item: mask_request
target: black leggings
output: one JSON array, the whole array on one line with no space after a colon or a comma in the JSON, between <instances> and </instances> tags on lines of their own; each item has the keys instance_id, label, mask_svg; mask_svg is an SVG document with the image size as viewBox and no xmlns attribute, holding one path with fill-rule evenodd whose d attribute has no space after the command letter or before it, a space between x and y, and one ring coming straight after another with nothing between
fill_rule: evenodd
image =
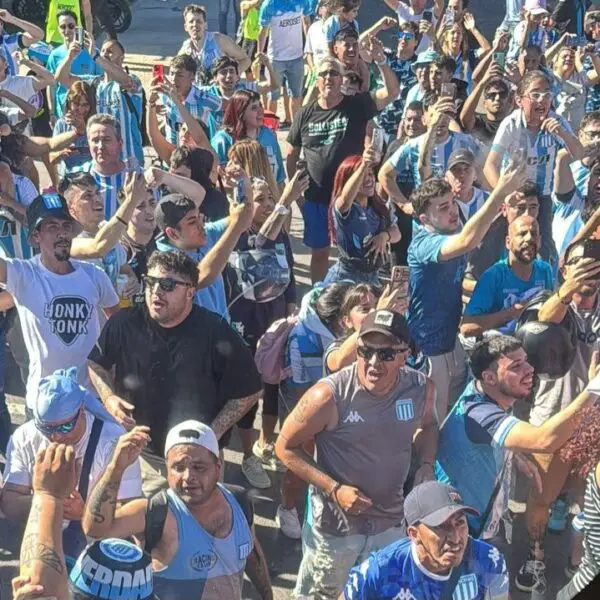
<instances>
[{"instance_id":1,"label":"black leggings","mask_svg":"<svg viewBox=\"0 0 600 600\"><path fill-rule=\"evenodd\" d=\"M278 415L278 385L264 383L263 392L263 415L276 416ZM239 428L247 430L252 429L258 408L258 402L250 410L237 424Z\"/></svg>"}]
</instances>

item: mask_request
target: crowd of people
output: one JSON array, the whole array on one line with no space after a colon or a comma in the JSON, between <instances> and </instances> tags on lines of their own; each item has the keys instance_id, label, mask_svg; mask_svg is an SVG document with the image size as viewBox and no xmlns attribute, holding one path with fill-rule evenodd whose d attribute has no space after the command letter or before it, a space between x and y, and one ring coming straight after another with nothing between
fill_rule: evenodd
<instances>
[{"instance_id":1,"label":"crowd of people","mask_svg":"<svg viewBox=\"0 0 600 600\"><path fill-rule=\"evenodd\" d=\"M508 600L511 587L539 598L573 599L600 575L600 13L588 0L507 0L504 18L488 40L464 0L384 0L390 14L373 23L357 0L232 0L239 26L235 40L227 35L228 0L219 1L220 32L208 31L207 9L194 3L183 8L182 48L167 64L156 64L146 87L126 66L126 50L109 27L102 42L95 38L90 1L57 10L52 0L47 33L0 9L0 453L4 456L0 508L3 517L25 526L14 598L242 600L245 573L262 599L273 599L268 560L254 531L253 489L269 489L280 471L276 524L281 536L302 541L302 557L292 597L303 599ZM3 390L9 351L26 389L25 424L12 424ZM571 531L560 590L548 588L546 533ZM529 547L521 563L509 569L514 519L508 500L527 496L525 520ZM307 290L296 281L291 235L292 213L301 218L312 286ZM241 445L244 487L227 484L224 454L236 435Z\"/></svg>"}]
</instances>

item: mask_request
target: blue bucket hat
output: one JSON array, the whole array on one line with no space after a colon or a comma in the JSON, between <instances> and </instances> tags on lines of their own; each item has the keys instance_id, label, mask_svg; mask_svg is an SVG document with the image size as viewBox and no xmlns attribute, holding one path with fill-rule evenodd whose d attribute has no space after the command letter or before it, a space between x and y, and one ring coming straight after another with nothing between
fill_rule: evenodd
<instances>
[{"instance_id":1,"label":"blue bucket hat","mask_svg":"<svg viewBox=\"0 0 600 600\"><path fill-rule=\"evenodd\" d=\"M440 57L439 53L431 49L428 49L418 54L416 61L411 64L411 69L415 74L417 68L428 65L435 61L436 59Z\"/></svg>"}]
</instances>

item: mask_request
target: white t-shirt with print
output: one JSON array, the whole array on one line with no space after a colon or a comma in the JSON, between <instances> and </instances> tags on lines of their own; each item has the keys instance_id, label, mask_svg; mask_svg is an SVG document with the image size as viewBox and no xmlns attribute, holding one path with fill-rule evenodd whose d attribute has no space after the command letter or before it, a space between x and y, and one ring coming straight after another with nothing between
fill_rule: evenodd
<instances>
[{"instance_id":1,"label":"white t-shirt with print","mask_svg":"<svg viewBox=\"0 0 600 600\"><path fill-rule=\"evenodd\" d=\"M270 32L267 53L270 60L284 61L297 59L302 57L303 53L303 21L304 13L300 11L287 11L280 14L273 15L270 22Z\"/></svg>"},{"instance_id":2,"label":"white t-shirt with print","mask_svg":"<svg viewBox=\"0 0 600 600\"><path fill-rule=\"evenodd\" d=\"M313 63L316 66L324 59L331 55L324 30L324 21L318 20L310 25L307 33L304 51L305 54L312 54Z\"/></svg>"},{"instance_id":3,"label":"white t-shirt with print","mask_svg":"<svg viewBox=\"0 0 600 600\"><path fill-rule=\"evenodd\" d=\"M7 259L7 272L6 289L13 296L20 319L24 340L30 360L26 399L26 406L32 409L37 394L40 379L51 374L58 369L77 367L78 381L81 385L89 386L87 371L87 357L97 340L100 332L99 310L118 305L118 297L107 275L99 268L93 264L75 260L70 261L74 269L71 273L61 275L53 273L44 267L39 255L29 260Z\"/></svg>"},{"instance_id":4,"label":"white t-shirt with print","mask_svg":"<svg viewBox=\"0 0 600 600\"><path fill-rule=\"evenodd\" d=\"M29 487L32 487L32 474L37 452L41 449L47 448L50 442L35 426L34 421L29 421L16 429L10 439L7 449L4 476L5 483ZM117 440L125 431L121 426L113 422L105 421L99 438L91 468L88 490L88 495L106 470L110 462ZM137 461L125 470L118 492L118 500L124 500L142 497L141 472L140 463ZM75 459L82 464L91 433L94 416L90 413L86 413L86 430L82 438L75 446Z\"/></svg>"}]
</instances>

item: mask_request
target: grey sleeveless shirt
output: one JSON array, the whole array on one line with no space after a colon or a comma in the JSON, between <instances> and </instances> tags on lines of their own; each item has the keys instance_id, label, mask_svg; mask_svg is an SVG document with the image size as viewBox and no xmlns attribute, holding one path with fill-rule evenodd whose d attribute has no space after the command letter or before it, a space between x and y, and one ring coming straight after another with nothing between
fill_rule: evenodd
<instances>
[{"instance_id":1,"label":"grey sleeveless shirt","mask_svg":"<svg viewBox=\"0 0 600 600\"><path fill-rule=\"evenodd\" d=\"M319 468L337 481L358 488L373 501L373 507L359 516L350 515L341 510L325 493L311 486L310 492L312 524L322 532L340 536L358 534L375 535L395 526L401 526L404 520L403 505L404 500L403 487L410 468L413 436L420 425L426 402L426 378L424 374L407 367L400 369L395 387L386 397L376 397L359 385L356 363L320 381L331 387L339 416L337 427L333 430L321 432L316 436L317 462Z\"/></svg>"}]
</instances>

